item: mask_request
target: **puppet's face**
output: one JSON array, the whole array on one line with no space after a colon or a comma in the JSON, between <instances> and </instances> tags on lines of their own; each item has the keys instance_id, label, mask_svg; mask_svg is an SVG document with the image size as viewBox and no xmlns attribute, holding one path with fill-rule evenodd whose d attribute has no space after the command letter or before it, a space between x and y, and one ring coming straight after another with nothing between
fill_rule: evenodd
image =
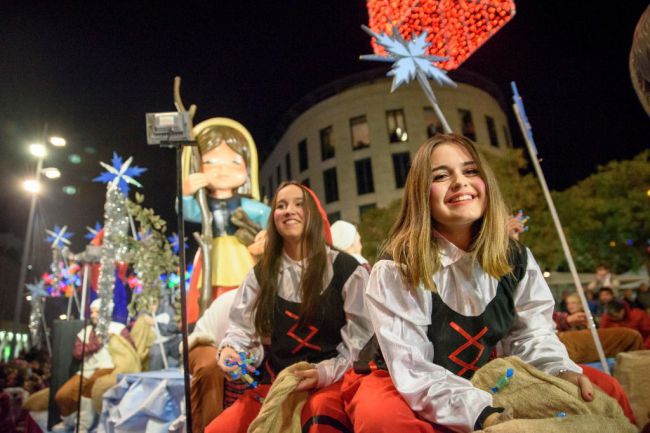
<instances>
[{"instance_id":1,"label":"puppet's face","mask_svg":"<svg viewBox=\"0 0 650 433\"><path fill-rule=\"evenodd\" d=\"M213 191L231 191L236 189L245 184L247 177L247 170L245 161L243 157L234 151L223 141L218 146L203 154L202 159L202 169L208 178L209 189Z\"/></svg>"},{"instance_id":2,"label":"puppet's face","mask_svg":"<svg viewBox=\"0 0 650 433\"><path fill-rule=\"evenodd\" d=\"M92 308L91 306L90 311L90 316L91 322L93 325L97 325L99 318L99 308Z\"/></svg>"}]
</instances>

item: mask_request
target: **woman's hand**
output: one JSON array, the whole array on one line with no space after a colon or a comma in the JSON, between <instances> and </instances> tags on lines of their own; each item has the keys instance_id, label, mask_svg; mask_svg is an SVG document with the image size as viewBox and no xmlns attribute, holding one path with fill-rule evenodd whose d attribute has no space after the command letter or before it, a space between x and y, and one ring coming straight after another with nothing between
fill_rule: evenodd
<instances>
[{"instance_id":1,"label":"woman's hand","mask_svg":"<svg viewBox=\"0 0 650 433\"><path fill-rule=\"evenodd\" d=\"M205 173L197 172L199 173L193 173L189 175L182 185L182 194L186 196L193 194L201 188L208 186L208 179Z\"/></svg>"},{"instance_id":2,"label":"woman's hand","mask_svg":"<svg viewBox=\"0 0 650 433\"><path fill-rule=\"evenodd\" d=\"M294 391L304 391L312 389L316 387L318 383L319 378L319 374L317 369L309 369L307 370L298 370L293 373L295 376L301 379Z\"/></svg>"},{"instance_id":3,"label":"woman's hand","mask_svg":"<svg viewBox=\"0 0 650 433\"><path fill-rule=\"evenodd\" d=\"M217 361L219 367L222 371L228 381L231 381L230 375L229 373L238 369L240 365L235 365L229 366L225 363L229 360L233 362L237 362L240 358L238 353L232 348L228 347L223 347L220 352Z\"/></svg>"},{"instance_id":4,"label":"woman's hand","mask_svg":"<svg viewBox=\"0 0 650 433\"><path fill-rule=\"evenodd\" d=\"M578 326L586 326L587 324L586 314L583 312L575 312L577 313L569 314L566 319L569 326L573 327Z\"/></svg>"},{"instance_id":5,"label":"woman's hand","mask_svg":"<svg viewBox=\"0 0 650 433\"><path fill-rule=\"evenodd\" d=\"M516 216L510 216L507 225L509 236L514 240L519 240L519 235L525 231L525 224Z\"/></svg>"},{"instance_id":6,"label":"woman's hand","mask_svg":"<svg viewBox=\"0 0 650 433\"><path fill-rule=\"evenodd\" d=\"M513 414L513 410L510 408L506 408L503 412L499 413L495 412L488 416L483 423L483 428L485 428L511 420L514 418Z\"/></svg>"},{"instance_id":7,"label":"woman's hand","mask_svg":"<svg viewBox=\"0 0 650 433\"><path fill-rule=\"evenodd\" d=\"M577 386L580 390L583 400L588 401L592 401L594 397L593 386L588 377L583 374L579 374L571 371L563 371L556 376L572 383Z\"/></svg>"}]
</instances>

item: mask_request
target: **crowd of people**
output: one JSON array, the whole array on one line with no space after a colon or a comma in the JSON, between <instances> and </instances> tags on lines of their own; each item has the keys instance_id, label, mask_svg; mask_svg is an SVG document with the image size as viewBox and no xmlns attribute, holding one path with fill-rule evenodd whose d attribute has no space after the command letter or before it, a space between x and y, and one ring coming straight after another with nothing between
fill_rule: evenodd
<instances>
[{"instance_id":1,"label":"crowd of people","mask_svg":"<svg viewBox=\"0 0 650 433\"><path fill-rule=\"evenodd\" d=\"M48 387L51 375L51 365L49 356L45 350L34 348L5 363L0 363L0 432L12 433L16 431L17 426L23 424L27 413L22 408L22 404L29 395Z\"/></svg>"}]
</instances>

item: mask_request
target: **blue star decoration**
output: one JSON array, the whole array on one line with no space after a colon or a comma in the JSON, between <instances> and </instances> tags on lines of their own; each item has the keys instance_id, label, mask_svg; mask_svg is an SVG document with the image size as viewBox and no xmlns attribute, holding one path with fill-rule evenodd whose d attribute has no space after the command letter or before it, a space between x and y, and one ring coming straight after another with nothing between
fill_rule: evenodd
<instances>
[{"instance_id":1,"label":"blue star decoration","mask_svg":"<svg viewBox=\"0 0 650 433\"><path fill-rule=\"evenodd\" d=\"M448 60L447 57L428 55L427 50L430 44L426 40L427 32L423 32L418 36L414 34L410 42L404 39L396 28L393 29L393 36L376 33L366 26L361 26L364 31L376 39L377 44L381 45L389 54L385 56L377 55L363 55L359 57L363 60L378 61L393 63L392 68L387 75L393 77L391 93L401 85L410 82L420 74L433 79L439 85L458 86L445 74L447 73L437 67L432 63Z\"/></svg>"},{"instance_id":2,"label":"blue star decoration","mask_svg":"<svg viewBox=\"0 0 650 433\"><path fill-rule=\"evenodd\" d=\"M67 226L61 227L56 224L52 230L45 230L48 235L44 240L50 244L52 248L61 248L65 245L70 245L69 239L75 234L71 232L67 232Z\"/></svg>"},{"instance_id":3,"label":"blue star decoration","mask_svg":"<svg viewBox=\"0 0 650 433\"><path fill-rule=\"evenodd\" d=\"M179 237L177 233L173 233L172 235L168 237L168 241L169 241L171 246L174 253L174 254L178 254L180 249L180 241ZM188 246L188 245L185 241L184 244L184 249L187 250Z\"/></svg>"},{"instance_id":4,"label":"blue star decoration","mask_svg":"<svg viewBox=\"0 0 650 433\"><path fill-rule=\"evenodd\" d=\"M130 157L124 162L121 156L114 152L111 166L103 162L99 162L107 171L103 172L97 177L92 180L96 182L109 183L113 185L118 185L121 191L126 195L128 194L130 184L140 187L143 186L137 181L134 178L139 176L148 169L136 166L131 167L131 164L134 158Z\"/></svg>"},{"instance_id":5,"label":"blue star decoration","mask_svg":"<svg viewBox=\"0 0 650 433\"><path fill-rule=\"evenodd\" d=\"M96 222L94 227L91 227L87 226L86 228L88 232L88 233L85 234L85 238L89 240L93 240L102 229L104 227L98 222Z\"/></svg>"},{"instance_id":6,"label":"blue star decoration","mask_svg":"<svg viewBox=\"0 0 650 433\"><path fill-rule=\"evenodd\" d=\"M146 231L141 230L136 233L135 239L138 241L145 241L149 240L152 236L151 228L150 230L149 228L145 230Z\"/></svg>"},{"instance_id":7,"label":"blue star decoration","mask_svg":"<svg viewBox=\"0 0 650 433\"><path fill-rule=\"evenodd\" d=\"M31 284L25 284L30 294L30 301L33 305L39 298L43 297L47 297L49 295L45 288L45 284L42 280L37 283Z\"/></svg>"}]
</instances>

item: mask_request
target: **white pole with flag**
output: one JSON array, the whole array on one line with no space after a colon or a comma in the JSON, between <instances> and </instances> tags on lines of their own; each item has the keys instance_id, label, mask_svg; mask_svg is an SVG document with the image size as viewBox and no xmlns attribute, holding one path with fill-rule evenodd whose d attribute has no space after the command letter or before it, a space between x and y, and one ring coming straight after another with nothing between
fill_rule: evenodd
<instances>
[{"instance_id":1,"label":"white pole with flag","mask_svg":"<svg viewBox=\"0 0 650 433\"><path fill-rule=\"evenodd\" d=\"M511 82L514 103L513 108L523 135L536 173L542 187L543 192L553 219L576 289L581 301L595 345L600 361L602 368L607 374L611 374L604 353L597 331L595 323L591 314L585 294L581 284L575 264L558 215L537 156L537 149L533 137L530 123L528 121L522 99L520 96L515 82Z\"/></svg>"}]
</instances>

